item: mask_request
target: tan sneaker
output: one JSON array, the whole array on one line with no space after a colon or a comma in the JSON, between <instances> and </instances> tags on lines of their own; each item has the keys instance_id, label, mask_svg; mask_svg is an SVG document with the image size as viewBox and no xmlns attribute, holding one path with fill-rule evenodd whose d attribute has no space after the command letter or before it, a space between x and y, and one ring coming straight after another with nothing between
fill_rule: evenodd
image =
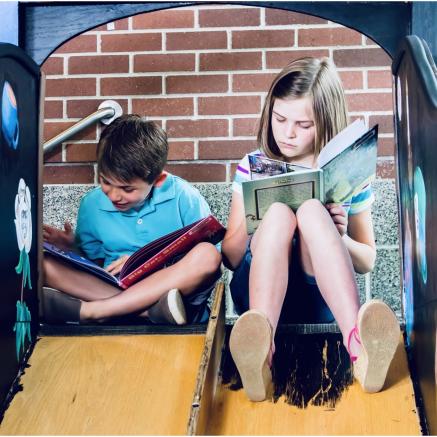
<instances>
[{"instance_id":1,"label":"tan sneaker","mask_svg":"<svg viewBox=\"0 0 437 437\"><path fill-rule=\"evenodd\" d=\"M383 302L379 300L371 300L363 305L359 311L357 324L359 339L361 343L362 350L358 357L354 363L354 375L361 385L364 391L372 393L380 391L383 388L388 370L399 343L400 337L400 330L398 321L392 310Z\"/></svg>"},{"instance_id":2,"label":"tan sneaker","mask_svg":"<svg viewBox=\"0 0 437 437\"><path fill-rule=\"evenodd\" d=\"M187 323L187 320L185 308L181 295L178 289L175 288L170 290L159 299L155 304L148 308L148 317L152 323L159 324L165 324L182 325Z\"/></svg>"},{"instance_id":3,"label":"tan sneaker","mask_svg":"<svg viewBox=\"0 0 437 437\"><path fill-rule=\"evenodd\" d=\"M232 330L229 343L230 351L239 373L242 381L243 387L249 399L253 401L262 401L266 399L272 379L271 371L268 362L268 357L272 342L272 328L266 316L262 313L256 310L249 310L240 316L236 322Z\"/></svg>"}]
</instances>

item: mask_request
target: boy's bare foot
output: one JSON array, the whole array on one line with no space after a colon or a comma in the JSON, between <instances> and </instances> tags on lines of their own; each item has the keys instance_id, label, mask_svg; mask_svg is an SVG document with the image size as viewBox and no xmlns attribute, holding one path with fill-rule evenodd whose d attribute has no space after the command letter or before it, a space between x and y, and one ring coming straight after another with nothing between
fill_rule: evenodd
<instances>
[{"instance_id":1,"label":"boy's bare foot","mask_svg":"<svg viewBox=\"0 0 437 437\"><path fill-rule=\"evenodd\" d=\"M272 380L271 372L268 361L272 343L272 328L266 316L262 313L256 310L249 310L240 316L236 322L232 330L229 343L230 347L230 351L240 375L245 392L249 399L253 401L262 401L266 399Z\"/></svg>"},{"instance_id":2,"label":"boy's bare foot","mask_svg":"<svg viewBox=\"0 0 437 437\"><path fill-rule=\"evenodd\" d=\"M159 299L155 304L148 308L147 315L152 323L161 324L167 324L182 325L187 323L187 320L185 308L181 295L178 289L175 288L170 290Z\"/></svg>"},{"instance_id":3,"label":"boy's bare foot","mask_svg":"<svg viewBox=\"0 0 437 437\"><path fill-rule=\"evenodd\" d=\"M399 343L400 330L398 321L392 310L383 302L379 300L371 300L363 305L359 311L357 324L359 339L361 343L361 352L354 363L354 376L360 383L364 391L373 393L380 391L383 387L390 364L393 358Z\"/></svg>"}]
</instances>

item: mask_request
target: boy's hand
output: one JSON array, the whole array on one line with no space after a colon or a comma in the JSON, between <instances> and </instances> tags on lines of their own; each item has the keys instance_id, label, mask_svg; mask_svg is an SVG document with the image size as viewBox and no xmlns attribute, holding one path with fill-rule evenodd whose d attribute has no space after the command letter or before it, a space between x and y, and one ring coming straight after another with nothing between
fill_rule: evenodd
<instances>
[{"instance_id":1,"label":"boy's hand","mask_svg":"<svg viewBox=\"0 0 437 437\"><path fill-rule=\"evenodd\" d=\"M43 240L60 248L64 250L72 250L74 247L75 236L73 231L72 226L69 222L64 222L64 231L51 226L43 225Z\"/></svg>"},{"instance_id":2,"label":"boy's hand","mask_svg":"<svg viewBox=\"0 0 437 437\"><path fill-rule=\"evenodd\" d=\"M114 275L118 274L129 257L129 255L124 255L118 259L110 264L105 268L105 270L113 275Z\"/></svg>"},{"instance_id":3,"label":"boy's hand","mask_svg":"<svg viewBox=\"0 0 437 437\"><path fill-rule=\"evenodd\" d=\"M341 205L331 204L326 204L326 208L330 214L333 221L341 237L346 234L347 230L348 222L348 217L345 210Z\"/></svg>"}]
</instances>

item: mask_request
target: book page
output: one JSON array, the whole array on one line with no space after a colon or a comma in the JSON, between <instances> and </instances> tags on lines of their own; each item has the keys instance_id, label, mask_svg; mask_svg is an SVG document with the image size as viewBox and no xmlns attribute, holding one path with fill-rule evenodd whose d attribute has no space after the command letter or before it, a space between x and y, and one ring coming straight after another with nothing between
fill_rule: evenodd
<instances>
[{"instance_id":1,"label":"book page","mask_svg":"<svg viewBox=\"0 0 437 437\"><path fill-rule=\"evenodd\" d=\"M323 175L325 195L325 201L328 203L341 203L358 193L362 188L375 178L377 154L377 125L360 140L337 156L323 168Z\"/></svg>"},{"instance_id":2,"label":"book page","mask_svg":"<svg viewBox=\"0 0 437 437\"><path fill-rule=\"evenodd\" d=\"M357 119L334 137L322 149L318 157L318 167L322 168L335 157L341 153L363 135L366 133L367 129L363 119Z\"/></svg>"}]
</instances>

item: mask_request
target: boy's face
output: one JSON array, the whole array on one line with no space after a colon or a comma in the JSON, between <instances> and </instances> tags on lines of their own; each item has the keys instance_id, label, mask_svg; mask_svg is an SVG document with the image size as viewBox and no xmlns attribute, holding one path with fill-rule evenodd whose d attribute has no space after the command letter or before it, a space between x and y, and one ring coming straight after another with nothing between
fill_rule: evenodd
<instances>
[{"instance_id":1,"label":"boy's face","mask_svg":"<svg viewBox=\"0 0 437 437\"><path fill-rule=\"evenodd\" d=\"M116 209L120 211L125 211L142 205L152 190L154 184L149 184L143 180L138 178L135 178L126 183L110 177L100 174L99 181L103 192L109 198Z\"/></svg>"}]
</instances>

